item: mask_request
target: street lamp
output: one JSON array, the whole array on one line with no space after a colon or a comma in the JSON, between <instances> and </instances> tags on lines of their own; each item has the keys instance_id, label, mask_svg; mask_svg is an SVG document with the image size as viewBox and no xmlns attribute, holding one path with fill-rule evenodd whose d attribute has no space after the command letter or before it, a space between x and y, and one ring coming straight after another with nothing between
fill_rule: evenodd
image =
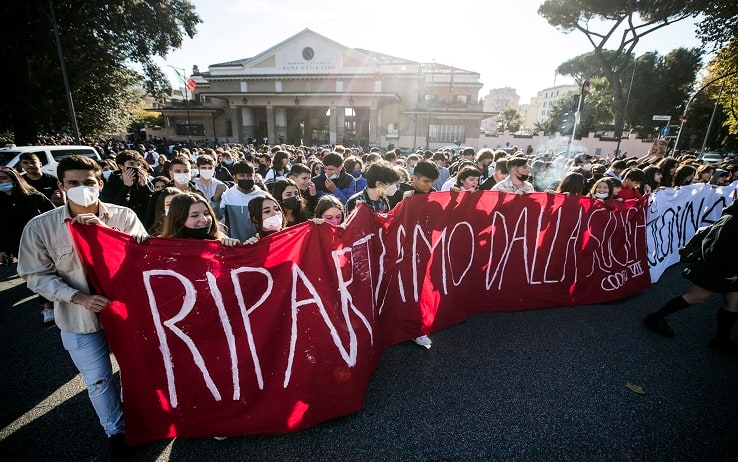
<instances>
[{"instance_id":1,"label":"street lamp","mask_svg":"<svg viewBox=\"0 0 738 462\"><path fill-rule=\"evenodd\" d=\"M571 147L575 134L577 126L580 120L580 116L584 97L589 94L590 88L590 81L586 79L582 85L581 90L578 101L576 111L574 115L574 121L571 134L568 145L567 150L567 154L571 156Z\"/></svg>"},{"instance_id":2,"label":"street lamp","mask_svg":"<svg viewBox=\"0 0 738 462\"><path fill-rule=\"evenodd\" d=\"M81 144L79 130L72 96L65 63L63 51L59 33L54 9L52 0L49 0L49 4L56 44L59 57L64 86L65 86L67 100L69 108L72 125L74 131L77 144Z\"/></svg>"},{"instance_id":3,"label":"street lamp","mask_svg":"<svg viewBox=\"0 0 738 462\"><path fill-rule=\"evenodd\" d=\"M637 57L634 61L634 66L629 86L626 100L623 113L623 129L624 127L625 117L627 117L627 111L633 83L638 61L641 57ZM622 140L622 128L618 139L614 155L616 158L619 156L621 140Z\"/></svg>"},{"instance_id":4,"label":"street lamp","mask_svg":"<svg viewBox=\"0 0 738 462\"><path fill-rule=\"evenodd\" d=\"M738 74L738 71L732 71L716 78L707 83L698 89L690 98L685 106L682 116L681 116L679 129L672 152L674 155L677 152L682 130L687 120L687 112L691 104L694 100L705 88L714 83L724 78L728 77L732 75Z\"/></svg>"},{"instance_id":5,"label":"street lamp","mask_svg":"<svg viewBox=\"0 0 738 462\"><path fill-rule=\"evenodd\" d=\"M705 135L701 149L701 153L704 155L708 139L716 114L718 105L721 98L723 90L725 85L725 81L723 80L716 100L714 106L708 126Z\"/></svg>"}]
</instances>

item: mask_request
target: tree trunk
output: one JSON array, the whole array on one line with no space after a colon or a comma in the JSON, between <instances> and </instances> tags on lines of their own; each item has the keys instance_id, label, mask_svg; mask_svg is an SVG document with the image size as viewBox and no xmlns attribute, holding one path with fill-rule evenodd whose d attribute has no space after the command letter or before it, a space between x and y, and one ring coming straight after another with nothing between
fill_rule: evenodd
<instances>
[{"instance_id":1,"label":"tree trunk","mask_svg":"<svg viewBox=\"0 0 738 462\"><path fill-rule=\"evenodd\" d=\"M625 112L625 103L626 99L620 78L620 75L625 68L624 66L618 69L614 69L607 62L601 50L594 50L602 65L602 70L611 87L613 95L614 123L614 138L619 139L622 135L624 126Z\"/></svg>"},{"instance_id":2,"label":"tree trunk","mask_svg":"<svg viewBox=\"0 0 738 462\"><path fill-rule=\"evenodd\" d=\"M614 76L610 83L613 92L614 126L614 137L619 140L622 136L624 128L625 114L625 106L626 98L620 80L618 76Z\"/></svg>"}]
</instances>

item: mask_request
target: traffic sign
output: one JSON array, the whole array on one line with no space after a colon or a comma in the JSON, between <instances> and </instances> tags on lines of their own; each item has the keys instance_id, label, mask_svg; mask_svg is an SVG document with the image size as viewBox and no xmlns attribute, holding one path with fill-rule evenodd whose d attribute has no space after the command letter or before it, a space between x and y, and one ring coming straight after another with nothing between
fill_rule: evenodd
<instances>
[{"instance_id":1,"label":"traffic sign","mask_svg":"<svg viewBox=\"0 0 738 462\"><path fill-rule=\"evenodd\" d=\"M664 127L663 127L661 131L661 136L664 137L668 136L670 131L670 127L668 125Z\"/></svg>"},{"instance_id":2,"label":"traffic sign","mask_svg":"<svg viewBox=\"0 0 738 462\"><path fill-rule=\"evenodd\" d=\"M671 120L671 116L667 115L653 115L652 120L655 121L669 121Z\"/></svg>"}]
</instances>

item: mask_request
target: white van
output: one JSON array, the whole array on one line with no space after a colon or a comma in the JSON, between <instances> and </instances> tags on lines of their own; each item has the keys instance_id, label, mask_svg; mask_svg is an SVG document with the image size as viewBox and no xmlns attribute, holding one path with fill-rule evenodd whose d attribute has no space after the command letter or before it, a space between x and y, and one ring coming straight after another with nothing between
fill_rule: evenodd
<instances>
[{"instance_id":1,"label":"white van","mask_svg":"<svg viewBox=\"0 0 738 462\"><path fill-rule=\"evenodd\" d=\"M40 159L42 166L41 170L56 177L58 161L63 158L72 155L80 155L94 159L99 162L101 159L99 154L95 148L89 146L75 145L53 145L49 146L28 146L0 149L0 165L13 168L22 174L22 169L20 165L20 155L24 153L33 153Z\"/></svg>"}]
</instances>

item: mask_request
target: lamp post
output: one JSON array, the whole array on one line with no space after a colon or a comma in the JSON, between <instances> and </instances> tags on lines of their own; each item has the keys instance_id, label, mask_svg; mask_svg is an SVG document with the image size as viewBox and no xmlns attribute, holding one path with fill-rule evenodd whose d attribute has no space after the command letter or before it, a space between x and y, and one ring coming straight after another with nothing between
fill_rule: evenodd
<instances>
[{"instance_id":1,"label":"lamp post","mask_svg":"<svg viewBox=\"0 0 738 462\"><path fill-rule=\"evenodd\" d=\"M571 147L575 134L577 126L580 120L580 116L584 97L589 93L590 89L590 81L586 79L582 86L578 101L573 124L571 136L570 136L567 149L567 154L570 155L571 153Z\"/></svg>"},{"instance_id":2,"label":"lamp post","mask_svg":"<svg viewBox=\"0 0 738 462\"><path fill-rule=\"evenodd\" d=\"M680 122L679 130L676 138L672 152L674 155L677 152L682 130L687 120L687 112L691 104L694 100L705 88L714 83L724 78L728 77L732 75L738 74L738 70L736 71L732 71L716 78L705 84L696 91L690 98L685 106Z\"/></svg>"},{"instance_id":3,"label":"lamp post","mask_svg":"<svg viewBox=\"0 0 738 462\"><path fill-rule=\"evenodd\" d=\"M184 68L180 68L170 65L166 65L169 67L178 71L182 71L182 74L181 74L184 86L184 94L186 103L187 119L186 127L187 129L188 138L190 142L192 141L191 136L191 130L190 109L189 100L187 92L188 92L187 83L186 73Z\"/></svg>"},{"instance_id":4,"label":"lamp post","mask_svg":"<svg viewBox=\"0 0 738 462\"><path fill-rule=\"evenodd\" d=\"M69 83L65 63L63 51L58 30L57 23L52 0L49 0L49 5L57 49L59 57L64 86L65 86L66 96L68 104L73 128L77 144L81 144L80 136L74 106L73 100Z\"/></svg>"},{"instance_id":5,"label":"lamp post","mask_svg":"<svg viewBox=\"0 0 738 462\"><path fill-rule=\"evenodd\" d=\"M633 82L637 67L637 63L640 58L641 57L637 57L634 61L634 66L633 71L631 77L625 104L623 114L625 119L627 115L627 111L631 94ZM614 155L615 159L619 156L620 150L620 146L622 138L622 129L620 135L618 139Z\"/></svg>"},{"instance_id":6,"label":"lamp post","mask_svg":"<svg viewBox=\"0 0 738 462\"><path fill-rule=\"evenodd\" d=\"M716 100L714 106L705 136L703 142L701 149L702 154L704 155L707 143L708 138L716 115L718 105L722 95L723 90L725 85L725 81L723 80Z\"/></svg>"}]
</instances>

